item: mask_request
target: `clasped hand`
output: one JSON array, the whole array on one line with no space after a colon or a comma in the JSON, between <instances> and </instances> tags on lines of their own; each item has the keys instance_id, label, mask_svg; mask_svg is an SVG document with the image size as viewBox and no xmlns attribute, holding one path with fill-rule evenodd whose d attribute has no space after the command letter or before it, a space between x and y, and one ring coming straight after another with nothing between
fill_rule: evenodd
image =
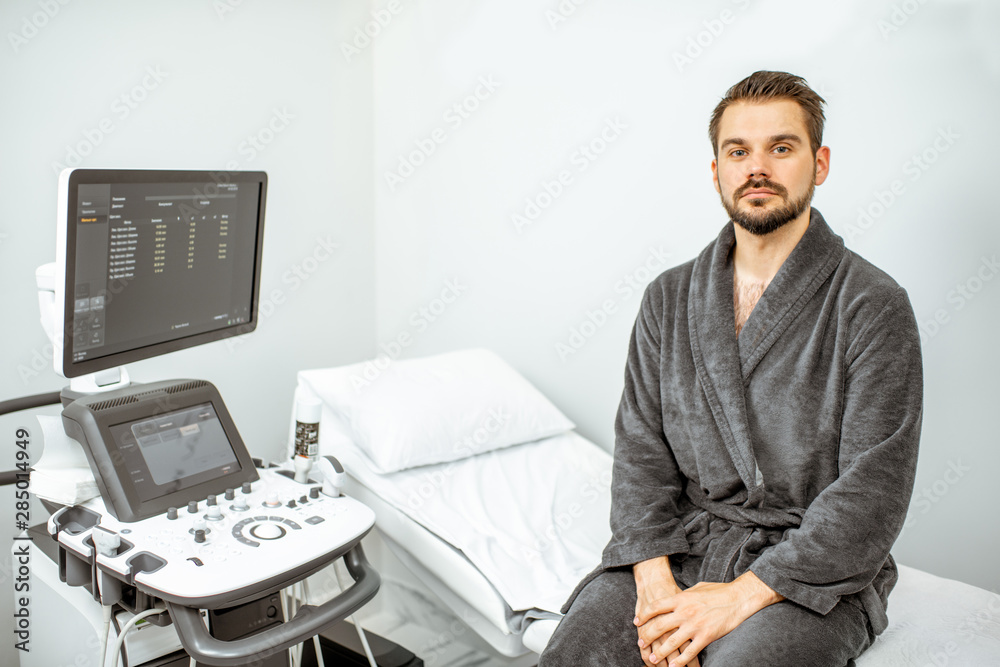
<instances>
[{"instance_id":1,"label":"clasped hand","mask_svg":"<svg viewBox=\"0 0 1000 667\"><path fill-rule=\"evenodd\" d=\"M682 592L675 584L673 593L663 597L639 596L634 622L638 626L639 646L643 661L648 667L662 664L665 659L669 660L669 667L688 665L699 667L698 653L713 641L729 633L753 613L738 583L717 583L701 582Z\"/></svg>"}]
</instances>

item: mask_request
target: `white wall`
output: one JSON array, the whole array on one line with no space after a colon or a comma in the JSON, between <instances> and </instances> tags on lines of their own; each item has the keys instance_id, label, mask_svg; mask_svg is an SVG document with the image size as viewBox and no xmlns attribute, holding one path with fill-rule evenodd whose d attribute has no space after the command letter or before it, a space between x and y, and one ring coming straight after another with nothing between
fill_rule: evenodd
<instances>
[{"instance_id":1,"label":"white wall","mask_svg":"<svg viewBox=\"0 0 1000 667\"><path fill-rule=\"evenodd\" d=\"M462 2L406 3L375 42L375 179L377 254L377 338L384 352L412 356L471 346L491 346L521 370L577 422L582 433L610 449L627 343L641 290L629 290L628 279L643 284L661 270L691 258L715 237L726 219L710 181L709 113L728 87L756 69L783 69L804 75L829 103L825 142L832 147L832 174L813 202L851 248L884 269L908 290L918 319L924 324L925 412L921 456L910 522L893 553L904 563L996 590L1000 582L993 555L1000 549L993 479L1000 460L994 419L1000 358L993 340L1000 321L1000 279L996 278L1000 236L990 183L998 136L992 130L1000 97L1000 48L992 35L1000 20L996 3L981 1L804 3L780 0L699 2ZM569 183L530 224L519 229L511 219L565 170ZM592 163L580 158L579 147L597 138L610 118L625 126ZM445 116L452 105L475 93L482 77L497 82L460 124ZM566 354L572 335L607 301L612 309L578 351ZM465 289L452 304L436 303L448 279ZM430 323L418 309L435 307L440 315ZM933 163L918 168L912 158L926 152ZM398 351L390 343L407 333L409 344ZM859 208L874 210L875 218L859 220ZM937 314L947 321L936 330L929 324ZM421 163L410 174L399 160ZM953 290L968 283L968 298Z\"/></svg>"},{"instance_id":2,"label":"white wall","mask_svg":"<svg viewBox=\"0 0 1000 667\"><path fill-rule=\"evenodd\" d=\"M365 51L347 63L336 45L367 18L365 1L256 3L233 0L187 0L159 3L8 0L0 4L0 66L5 93L0 113L3 141L0 157L0 288L5 303L0 372L0 400L59 389L66 383L51 371L51 353L39 322L33 270L55 258L56 162L66 163L68 149L87 153L79 167L266 170L269 176L262 282L261 322L256 332L235 341L220 342L129 366L134 380L199 377L217 384L253 456L274 457L283 448L297 369L351 362L374 354L374 246L371 180L372 104L371 54ZM9 540L14 532L13 487L0 488L0 636L0 664L14 663ZM39 438L33 415L25 413L0 419L0 470L14 468L14 429L27 425ZM340 245L331 258L316 264L307 262L321 243ZM43 519L42 508L35 506L33 519ZM102 122L113 131L97 136ZM48 18L42 6L58 9ZM127 94L135 109L119 98Z\"/></svg>"}]
</instances>

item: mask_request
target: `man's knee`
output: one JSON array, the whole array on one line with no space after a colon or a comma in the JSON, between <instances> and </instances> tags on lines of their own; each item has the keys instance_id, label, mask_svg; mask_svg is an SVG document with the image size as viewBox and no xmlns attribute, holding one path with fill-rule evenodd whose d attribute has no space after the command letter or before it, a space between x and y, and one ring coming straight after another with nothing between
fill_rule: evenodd
<instances>
[{"instance_id":1,"label":"man's knee","mask_svg":"<svg viewBox=\"0 0 1000 667\"><path fill-rule=\"evenodd\" d=\"M632 621L635 611L636 597L634 576L627 570L616 570L602 573L589 583L579 594L567 614L560 622L541 657L538 667L557 667L583 665L604 665L631 664L627 661L632 657L641 665L641 659L637 645L638 633Z\"/></svg>"},{"instance_id":2,"label":"man's knee","mask_svg":"<svg viewBox=\"0 0 1000 667\"><path fill-rule=\"evenodd\" d=\"M862 653L870 643L867 618L863 610L843 600L825 616L785 600L759 611L727 635L717 640L703 650L702 667L723 667L729 665L755 664L800 665L842 667Z\"/></svg>"}]
</instances>

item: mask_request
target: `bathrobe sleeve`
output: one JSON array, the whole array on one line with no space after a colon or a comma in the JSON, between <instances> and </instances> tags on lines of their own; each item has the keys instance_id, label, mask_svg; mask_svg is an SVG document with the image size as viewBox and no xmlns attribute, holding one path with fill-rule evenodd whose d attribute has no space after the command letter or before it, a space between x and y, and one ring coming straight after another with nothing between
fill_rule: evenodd
<instances>
[{"instance_id":1,"label":"bathrobe sleeve","mask_svg":"<svg viewBox=\"0 0 1000 667\"><path fill-rule=\"evenodd\" d=\"M632 334L626 366L624 388L615 424L616 435L612 487L611 525L612 537L603 554L602 566L606 568L626 566L655 557L687 552L689 548L677 509L678 500L684 486L682 477L663 431L660 390L661 320L663 313L663 291L654 283L645 293Z\"/></svg>"},{"instance_id":2,"label":"bathrobe sleeve","mask_svg":"<svg viewBox=\"0 0 1000 667\"><path fill-rule=\"evenodd\" d=\"M842 596L863 591L879 573L904 522L913 486L922 413L922 368L918 328L906 292L898 287L878 313L860 328L846 351L842 418L840 425L839 478L822 490L806 509L800 526L786 531L780 543L764 552L749 568L767 585L790 600L819 613L828 613ZM824 377L816 377L814 391L829 391ZM853 324L846 323L849 333Z\"/></svg>"}]
</instances>

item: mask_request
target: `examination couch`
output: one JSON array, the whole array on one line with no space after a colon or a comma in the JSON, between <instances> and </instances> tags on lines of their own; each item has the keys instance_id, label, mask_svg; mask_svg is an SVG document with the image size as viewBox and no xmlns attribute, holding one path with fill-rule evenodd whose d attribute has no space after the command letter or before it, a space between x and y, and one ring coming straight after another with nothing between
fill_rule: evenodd
<instances>
[{"instance_id":1,"label":"examination couch","mask_svg":"<svg viewBox=\"0 0 1000 667\"><path fill-rule=\"evenodd\" d=\"M337 456L349 476L347 491L376 511L376 529L395 555L447 608L504 657L542 651L559 621L559 608L580 579L597 565L610 535L608 524L612 457L607 452L573 431L574 425L527 380L489 350L466 350L411 360L381 359L343 367L300 371L296 396L321 400L320 453ZM901 565L898 583L889 600L890 626L857 662L858 666L1000 664L1000 595Z\"/></svg>"}]
</instances>

